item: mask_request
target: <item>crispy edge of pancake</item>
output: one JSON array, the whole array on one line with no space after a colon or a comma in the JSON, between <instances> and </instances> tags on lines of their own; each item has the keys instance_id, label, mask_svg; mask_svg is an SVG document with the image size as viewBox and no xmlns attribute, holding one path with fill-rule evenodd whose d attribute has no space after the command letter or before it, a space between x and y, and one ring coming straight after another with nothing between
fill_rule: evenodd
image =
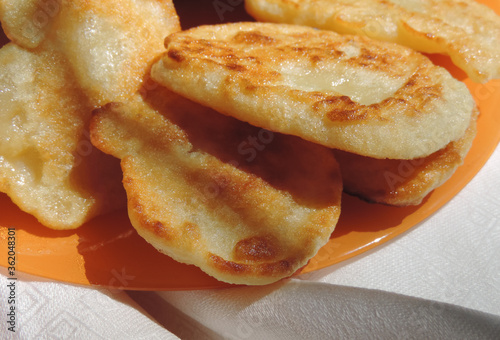
<instances>
[{"instance_id":1,"label":"crispy edge of pancake","mask_svg":"<svg viewBox=\"0 0 500 340\"><path fill-rule=\"evenodd\" d=\"M473 0L449 1L426 1L424 11L404 7L394 2L381 0L369 0L355 3L336 0L312 1L265 0L246 0L245 6L248 13L257 20L269 22L292 23L336 31L342 34L356 34L379 40L389 41L408 46L422 52L446 54L450 56L455 64L464 70L473 81L483 83L500 77L500 48L497 42L500 38L500 17L490 8Z\"/></svg>"},{"instance_id":2,"label":"crispy edge of pancake","mask_svg":"<svg viewBox=\"0 0 500 340\"><path fill-rule=\"evenodd\" d=\"M23 210L33 215L44 225L53 229L75 229L95 216L121 208L125 206L125 196L121 181L121 172L117 161L93 147L90 142L87 129L92 108L76 83L72 79L71 71L61 55L56 52L43 50L35 52L22 49L11 42L0 49L0 58L2 65L2 71L0 89L2 132L0 151L0 191L7 193L14 203Z\"/></svg>"},{"instance_id":3,"label":"crispy edge of pancake","mask_svg":"<svg viewBox=\"0 0 500 340\"><path fill-rule=\"evenodd\" d=\"M300 26L263 23L237 23L199 27L170 35L165 42L167 50L151 71L153 79L169 89L222 113L270 130L295 135L318 144L375 158L410 159L427 156L462 136L467 128L475 103L466 86L452 77L445 69L433 65L428 58L407 48L389 43L377 42L357 36L342 36L330 31L322 31ZM280 65L299 65L299 60L314 72L318 72L315 65L336 65L340 62L361 72L369 71L371 76L383 72L391 80L406 80L393 95L379 102L363 105L346 96L330 90L303 90L299 85L285 83L286 78L279 70ZM359 53L351 57L349 47L358 48Z\"/></svg>"},{"instance_id":4,"label":"crispy edge of pancake","mask_svg":"<svg viewBox=\"0 0 500 340\"><path fill-rule=\"evenodd\" d=\"M214 156L202 149L205 143L198 141L196 146L192 145L189 131L180 129L166 118L169 110L207 110L194 104L171 104L168 93L161 89L154 94L148 91L148 105L138 98L126 104L111 104L95 112L91 125L92 142L101 150L120 158L124 175L124 185L128 194L129 216L138 233L159 250L178 261L195 265L219 280L232 283L255 285L267 284L292 275L317 253L319 248L327 242L340 214L340 201L342 186L339 167L328 149L288 136L276 136L276 140L292 141L293 151L299 151L298 158L314 159L314 154L325 158L321 168L309 161L297 164L298 169L289 169L296 180L288 179L295 190L304 190L308 198L313 187L320 188L327 202L312 202L311 209L298 202L287 190L277 189L257 175L242 170L229 160L222 161L224 153ZM219 148L232 150L231 155L243 157L231 140L226 143L220 143ZM325 178L328 182L296 187L297 182L312 183ZM300 175L302 167L321 176ZM274 182L280 183L279 177L271 171L269 175ZM215 182L216 194L207 191ZM208 131L206 137L209 144L213 131ZM213 120L231 120L232 118L221 116ZM248 167L259 166L257 158ZM218 134L218 142L226 139L222 134ZM277 168L284 168L283 163L277 162ZM234 120L236 127L245 124ZM195 124L197 119L188 119ZM275 157L268 158L276 163Z\"/></svg>"},{"instance_id":5,"label":"crispy edge of pancake","mask_svg":"<svg viewBox=\"0 0 500 340\"><path fill-rule=\"evenodd\" d=\"M42 26L48 29L51 25L52 21L47 13L55 14L54 10L59 7L57 2L52 2L57 6L50 6L49 2L45 12L39 5L39 0L18 0L14 1L8 0L0 0L0 21L4 31L11 41L22 47L29 48L35 48L42 42L45 37L45 32L41 28Z\"/></svg>"},{"instance_id":6,"label":"crispy edge of pancake","mask_svg":"<svg viewBox=\"0 0 500 340\"><path fill-rule=\"evenodd\" d=\"M398 206L419 205L429 193L440 186L450 178L459 166L463 164L464 159L471 147L477 132L476 123L479 111L476 107L475 113L463 137L456 141L450 143L444 148L424 158L409 160L384 160L365 157L337 150L333 151L341 167L345 191L370 202Z\"/></svg>"}]
</instances>

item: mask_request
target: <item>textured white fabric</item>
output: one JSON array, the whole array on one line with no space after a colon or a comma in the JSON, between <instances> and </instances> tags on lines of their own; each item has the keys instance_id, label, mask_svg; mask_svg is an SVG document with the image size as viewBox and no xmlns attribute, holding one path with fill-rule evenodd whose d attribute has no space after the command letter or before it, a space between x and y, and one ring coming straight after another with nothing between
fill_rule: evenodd
<instances>
[{"instance_id":1,"label":"textured white fabric","mask_svg":"<svg viewBox=\"0 0 500 340\"><path fill-rule=\"evenodd\" d=\"M172 340L178 338L165 329L152 319L124 292L116 290L100 289L58 283L18 273L15 292L16 324L15 332L9 331L7 321L9 310L7 299L9 292L7 276L6 269L0 268L0 339L27 339L31 340L58 339L92 340L96 339L161 339Z\"/></svg>"},{"instance_id":2,"label":"textured white fabric","mask_svg":"<svg viewBox=\"0 0 500 340\"><path fill-rule=\"evenodd\" d=\"M278 284L263 288L240 288L203 292L165 292L159 294L177 308L190 316L197 322L204 324L225 339L364 339L498 339L500 335L500 317L451 305L409 297L387 292L296 280L292 280L284 284Z\"/></svg>"}]
</instances>

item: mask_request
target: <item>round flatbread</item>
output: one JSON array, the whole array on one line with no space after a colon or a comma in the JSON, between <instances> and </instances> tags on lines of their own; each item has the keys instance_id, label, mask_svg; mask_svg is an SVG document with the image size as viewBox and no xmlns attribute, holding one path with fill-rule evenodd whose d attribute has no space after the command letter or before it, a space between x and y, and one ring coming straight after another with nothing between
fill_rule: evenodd
<instances>
[{"instance_id":1,"label":"round flatbread","mask_svg":"<svg viewBox=\"0 0 500 340\"><path fill-rule=\"evenodd\" d=\"M477 109L464 136L458 140L450 143L444 148L426 157L410 160L375 159L341 151L333 150L336 158L340 164L345 191L370 202L399 206L417 205L421 203L429 193L449 179L460 165L462 165L476 135L476 121L479 113Z\"/></svg>"},{"instance_id":2,"label":"round flatbread","mask_svg":"<svg viewBox=\"0 0 500 340\"><path fill-rule=\"evenodd\" d=\"M121 173L119 164L116 160L93 147L89 139L88 125L91 117L92 105L82 93L80 87L73 81L70 69L62 55L53 51L44 51L30 52L10 43L0 49L0 146L0 191L5 193L23 210L33 215L44 225L53 229L75 229L95 216L126 206L125 195L121 182Z\"/></svg>"},{"instance_id":3,"label":"round flatbread","mask_svg":"<svg viewBox=\"0 0 500 340\"><path fill-rule=\"evenodd\" d=\"M91 126L93 143L100 149L121 159L130 218L138 233L160 251L183 263L193 264L219 280L232 283L255 285L267 284L290 276L307 263L329 239L339 218L342 184L339 168L331 150L295 137L283 135L257 128L184 99L160 87L145 94L145 99L137 98L127 103L109 105L96 113Z\"/></svg>"},{"instance_id":4,"label":"round flatbread","mask_svg":"<svg viewBox=\"0 0 500 340\"><path fill-rule=\"evenodd\" d=\"M227 115L273 131L294 135L322 145L374 158L409 159L426 156L443 148L449 143L462 137L469 124L475 104L466 86L452 77L445 69L436 66L426 57L408 48L391 43L379 42L356 36L343 36L330 31L322 31L301 26L260 23L238 23L210 26L203 26L170 35L165 42L167 50L152 69L152 78L173 91Z\"/></svg>"},{"instance_id":5,"label":"round flatbread","mask_svg":"<svg viewBox=\"0 0 500 340\"><path fill-rule=\"evenodd\" d=\"M269 0L246 0L247 11L255 18L262 21L300 24L334 31L344 34L353 34L365 36L378 40L389 41L401 44L422 52L446 54L450 56L454 63L465 71L472 80L482 83L500 77L500 18L492 9L474 0L422 0L416 1L402 0Z\"/></svg>"}]
</instances>

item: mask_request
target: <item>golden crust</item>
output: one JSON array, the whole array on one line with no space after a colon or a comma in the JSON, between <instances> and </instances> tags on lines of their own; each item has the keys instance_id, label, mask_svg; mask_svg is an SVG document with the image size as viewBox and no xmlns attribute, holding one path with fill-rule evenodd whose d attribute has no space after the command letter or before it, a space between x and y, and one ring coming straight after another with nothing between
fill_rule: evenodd
<instances>
[{"instance_id":1,"label":"golden crust","mask_svg":"<svg viewBox=\"0 0 500 340\"><path fill-rule=\"evenodd\" d=\"M44 32L49 29L52 24L48 12L54 15L54 10L59 8L59 4L54 2L47 7L47 12L37 5L45 5L36 0L18 0L14 1L6 0L0 0L0 21L4 31L10 39L18 45L28 48L35 48L44 38L44 34L41 33L43 28Z\"/></svg>"},{"instance_id":2,"label":"golden crust","mask_svg":"<svg viewBox=\"0 0 500 340\"><path fill-rule=\"evenodd\" d=\"M57 229L73 229L95 216L126 205L119 162L94 148L89 141L88 123L93 109L109 101L127 98L139 90L155 57L163 50L163 37L179 29L179 22L171 1L144 0L100 1L91 0L42 2L29 0L16 2L0 0L0 19L8 36L19 45L10 44L2 49L2 66L0 100L3 140L0 150L0 190L6 192L18 206L37 217L44 225ZM46 16L47 22L38 22L31 19Z\"/></svg>"},{"instance_id":3,"label":"golden crust","mask_svg":"<svg viewBox=\"0 0 500 340\"><path fill-rule=\"evenodd\" d=\"M90 118L92 107L77 84L72 80L72 75L62 55L53 51L29 52L11 43L0 48L0 109L0 191L7 193L13 201L23 210L35 216L43 224L54 229L74 229L95 216L125 206L125 195L121 183L121 174L118 162L95 148L91 145L87 128Z\"/></svg>"},{"instance_id":4,"label":"golden crust","mask_svg":"<svg viewBox=\"0 0 500 340\"><path fill-rule=\"evenodd\" d=\"M484 82L500 76L500 17L488 7L473 0L426 0L417 2L405 0L356 0L246 0L247 11L256 19L263 21L300 24L334 31L344 34L353 34L366 36L374 39L395 42L423 52L446 54L476 82Z\"/></svg>"},{"instance_id":5,"label":"golden crust","mask_svg":"<svg viewBox=\"0 0 500 340\"><path fill-rule=\"evenodd\" d=\"M338 220L342 187L340 171L331 151L323 147L306 142L295 137L277 134L254 127L191 102L159 87L125 104L111 104L96 112L91 125L92 141L98 148L121 159L130 219L140 235L162 252L181 262L195 265L221 281L257 285L270 283L291 275L305 264L328 240Z\"/></svg>"},{"instance_id":6,"label":"golden crust","mask_svg":"<svg viewBox=\"0 0 500 340\"><path fill-rule=\"evenodd\" d=\"M461 137L466 130L475 104L465 85L451 77L447 71L432 64L426 57L405 47L354 36L342 36L333 32L317 30L300 26L259 23L240 23L211 26L204 26L170 35L165 42L167 50L159 61L152 67L152 77L166 87L191 99L225 114L267 129L293 135L330 147L376 158L409 159L426 156L444 147L450 142Z\"/></svg>"},{"instance_id":7,"label":"golden crust","mask_svg":"<svg viewBox=\"0 0 500 340\"><path fill-rule=\"evenodd\" d=\"M90 0L74 0L50 1L26 0L16 1L0 0L0 19L7 35L20 46L27 48L35 48L43 44L50 45L64 54L70 63L77 80L93 103L100 106L112 101L125 100L140 88L145 74L148 73L152 61L164 50L163 41L168 34L180 30L180 23L171 0L128 0L112 1Z\"/></svg>"},{"instance_id":8,"label":"golden crust","mask_svg":"<svg viewBox=\"0 0 500 340\"><path fill-rule=\"evenodd\" d=\"M417 205L433 190L441 185L450 178L457 168L462 165L476 135L476 122L478 113L477 109L463 137L431 155L424 158L409 160L386 160L369 158L337 150L333 150L341 168L344 186L344 190L349 193L360 197L367 201L398 206Z\"/></svg>"}]
</instances>

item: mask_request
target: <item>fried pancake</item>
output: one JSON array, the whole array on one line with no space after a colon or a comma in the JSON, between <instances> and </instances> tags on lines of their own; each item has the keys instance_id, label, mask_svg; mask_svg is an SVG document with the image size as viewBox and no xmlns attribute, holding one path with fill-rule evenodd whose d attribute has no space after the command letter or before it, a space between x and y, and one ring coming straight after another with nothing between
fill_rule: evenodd
<instances>
[{"instance_id":1,"label":"fried pancake","mask_svg":"<svg viewBox=\"0 0 500 340\"><path fill-rule=\"evenodd\" d=\"M53 51L29 52L10 42L0 49L0 171L0 191L7 193L21 209L35 216L42 224L55 229L71 229L79 226L93 217L125 205L125 196L121 183L121 172L118 162L111 157L102 153L91 145L87 128L90 119L92 107L73 78L73 74L67 65L63 56Z\"/></svg>"},{"instance_id":2,"label":"fried pancake","mask_svg":"<svg viewBox=\"0 0 500 340\"><path fill-rule=\"evenodd\" d=\"M56 229L69 229L77 227L94 216L126 205L125 194L121 182L121 170L117 161L94 148L89 141L88 123L93 109L109 101L128 98L138 91L155 57L163 50L163 38L179 28L179 22L171 1L127 0L113 2L99 1L69 1L47 2L31 1L13 2L0 0L2 23L8 35L19 44L31 48L29 52L11 44L2 53L2 65L7 71L1 75L0 99L3 140L0 150L0 191L6 192L19 207L37 217L44 225ZM26 36L23 23L37 23L31 19L41 14L50 15L50 20L37 27L36 35Z\"/></svg>"},{"instance_id":3,"label":"fried pancake","mask_svg":"<svg viewBox=\"0 0 500 340\"><path fill-rule=\"evenodd\" d=\"M395 42L423 52L448 54L455 64L466 72L471 79L477 82L485 82L491 79L500 77L500 17L490 8L473 0L423 0L419 1L405 0L282 0L246 0L247 11L256 19L263 21L300 24L334 31L344 34L353 34L367 36L374 39Z\"/></svg>"},{"instance_id":4,"label":"fried pancake","mask_svg":"<svg viewBox=\"0 0 500 340\"><path fill-rule=\"evenodd\" d=\"M38 0L0 0L0 21L5 31L11 40L20 46L31 48L37 47L45 37L45 32L49 29L52 24L52 19L59 10L60 1L55 0L53 1L42 2Z\"/></svg>"},{"instance_id":5,"label":"fried pancake","mask_svg":"<svg viewBox=\"0 0 500 340\"><path fill-rule=\"evenodd\" d=\"M355 36L343 36L331 31L322 31L301 26L263 23L238 23L210 26L202 26L170 35L165 42L167 51L152 68L152 78L173 91L225 114L270 130L293 135L330 147L375 158L410 159L426 156L441 149L463 135L469 123L475 103L465 85L455 79L444 69L433 65L428 58L406 47Z\"/></svg>"},{"instance_id":6,"label":"fried pancake","mask_svg":"<svg viewBox=\"0 0 500 340\"><path fill-rule=\"evenodd\" d=\"M164 51L163 40L169 34L180 29L180 23L171 0L127 0L111 1L89 0L64 0L44 1L32 0L16 1L0 0L0 19L8 36L21 46L32 48L48 41L66 56L73 68L76 78L92 101L100 106L112 101L125 100L140 88L144 75L148 72L153 59Z\"/></svg>"},{"instance_id":7,"label":"fried pancake","mask_svg":"<svg viewBox=\"0 0 500 340\"><path fill-rule=\"evenodd\" d=\"M464 136L457 141L449 143L447 147L424 158L409 160L386 160L369 158L337 150L334 153L340 165L344 184L344 190L365 200L372 202L398 206L418 205L431 191L440 186L449 179L459 166L463 164L464 159L468 152L476 135L476 122L478 113L477 109Z\"/></svg>"},{"instance_id":8,"label":"fried pancake","mask_svg":"<svg viewBox=\"0 0 500 340\"><path fill-rule=\"evenodd\" d=\"M159 87L146 93L144 98L136 98L127 103L111 104L96 112L91 124L92 142L100 149L121 159L130 219L140 235L160 251L181 262L195 265L219 280L232 283L255 285L270 283L291 275L305 264L329 239L339 217L342 186L339 167L330 149L293 137L270 132L217 113Z\"/></svg>"}]
</instances>

